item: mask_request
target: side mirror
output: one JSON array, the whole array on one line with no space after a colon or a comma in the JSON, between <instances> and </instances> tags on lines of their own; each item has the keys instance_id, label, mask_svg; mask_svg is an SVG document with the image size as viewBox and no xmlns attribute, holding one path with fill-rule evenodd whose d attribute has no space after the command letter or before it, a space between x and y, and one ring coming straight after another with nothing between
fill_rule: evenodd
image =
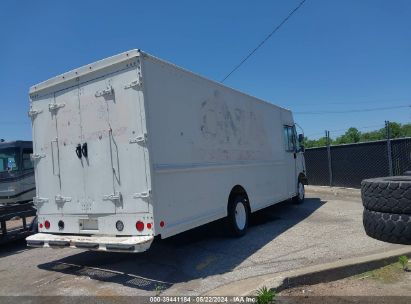
<instances>
[{"instance_id":1,"label":"side mirror","mask_svg":"<svg viewBox=\"0 0 411 304\"><path fill-rule=\"evenodd\" d=\"M300 146L299 152L305 152L304 141L304 136L303 134L299 134L298 136L299 148Z\"/></svg>"}]
</instances>

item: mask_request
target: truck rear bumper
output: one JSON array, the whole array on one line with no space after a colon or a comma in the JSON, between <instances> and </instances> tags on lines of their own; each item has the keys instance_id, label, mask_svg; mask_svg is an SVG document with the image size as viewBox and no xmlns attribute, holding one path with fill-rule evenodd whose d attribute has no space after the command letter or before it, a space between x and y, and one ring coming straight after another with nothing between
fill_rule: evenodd
<instances>
[{"instance_id":1,"label":"truck rear bumper","mask_svg":"<svg viewBox=\"0 0 411 304\"><path fill-rule=\"evenodd\" d=\"M63 235L59 235L43 233L38 233L26 238L27 245L31 247L41 247L62 248L67 247L102 251L125 252L133 252L131 253L142 252L148 250L154 238L153 236L120 236L122 237L99 236Z\"/></svg>"}]
</instances>

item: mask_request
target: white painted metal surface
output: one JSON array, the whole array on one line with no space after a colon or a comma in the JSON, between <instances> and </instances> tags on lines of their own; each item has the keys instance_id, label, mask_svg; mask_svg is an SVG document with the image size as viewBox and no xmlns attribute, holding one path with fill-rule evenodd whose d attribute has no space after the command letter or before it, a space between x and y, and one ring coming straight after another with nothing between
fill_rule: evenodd
<instances>
[{"instance_id":1,"label":"white painted metal surface","mask_svg":"<svg viewBox=\"0 0 411 304\"><path fill-rule=\"evenodd\" d=\"M243 230L246 224L246 212L247 212L243 204L237 204L235 211L235 218L237 226L240 229L238 230Z\"/></svg>"},{"instance_id":2,"label":"white painted metal surface","mask_svg":"<svg viewBox=\"0 0 411 304\"><path fill-rule=\"evenodd\" d=\"M243 187L248 194L251 212L298 195L297 176L304 171L303 154L287 150L284 126L291 126L293 133L292 139L294 146L296 138L293 118L290 111L239 92L199 76L137 50L133 50L69 72L32 87L30 93L33 124L34 153L45 156L36 160L37 202L43 240L59 235L86 234L97 238L103 235L120 236L149 236L160 235L164 238L226 216L228 199L231 191L236 185ZM97 229L85 232L78 224L86 218L97 222ZM116 230L116 223L119 219L125 224L122 231ZM144 230L136 229L137 220L144 222ZM59 221L64 221L64 228L59 227ZM44 226L45 221L50 222L50 228Z\"/></svg>"}]
</instances>

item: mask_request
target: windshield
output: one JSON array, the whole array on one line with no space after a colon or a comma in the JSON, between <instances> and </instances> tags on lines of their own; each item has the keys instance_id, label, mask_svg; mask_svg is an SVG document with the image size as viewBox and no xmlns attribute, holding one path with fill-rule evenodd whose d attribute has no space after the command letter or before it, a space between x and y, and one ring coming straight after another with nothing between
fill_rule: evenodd
<instances>
[{"instance_id":1,"label":"windshield","mask_svg":"<svg viewBox=\"0 0 411 304\"><path fill-rule=\"evenodd\" d=\"M19 169L18 166L18 161L19 149L17 148L2 148L4 149L0 149L0 173L7 172L16 171Z\"/></svg>"}]
</instances>

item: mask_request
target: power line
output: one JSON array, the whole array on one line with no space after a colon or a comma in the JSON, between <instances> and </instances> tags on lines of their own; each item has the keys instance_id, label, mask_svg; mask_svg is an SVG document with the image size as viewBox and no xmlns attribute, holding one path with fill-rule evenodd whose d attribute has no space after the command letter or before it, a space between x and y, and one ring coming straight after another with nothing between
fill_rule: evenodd
<instances>
[{"instance_id":1,"label":"power line","mask_svg":"<svg viewBox=\"0 0 411 304\"><path fill-rule=\"evenodd\" d=\"M222 83L232 74L244 63L265 43L270 37L282 27L282 25L286 23L295 12L303 5L306 0L304 0L300 2L298 6L289 13L286 18L284 18L280 24L275 27L267 37L258 44L256 48L255 48L237 65L221 80Z\"/></svg>"},{"instance_id":2,"label":"power line","mask_svg":"<svg viewBox=\"0 0 411 304\"><path fill-rule=\"evenodd\" d=\"M395 109L404 108L410 108L411 106L409 105L403 105L399 106L385 107L374 108L370 108L353 110L335 111L320 111L298 112L294 112L294 114L305 115L312 115L331 114L341 114L354 113L365 112L378 111Z\"/></svg>"}]
</instances>

